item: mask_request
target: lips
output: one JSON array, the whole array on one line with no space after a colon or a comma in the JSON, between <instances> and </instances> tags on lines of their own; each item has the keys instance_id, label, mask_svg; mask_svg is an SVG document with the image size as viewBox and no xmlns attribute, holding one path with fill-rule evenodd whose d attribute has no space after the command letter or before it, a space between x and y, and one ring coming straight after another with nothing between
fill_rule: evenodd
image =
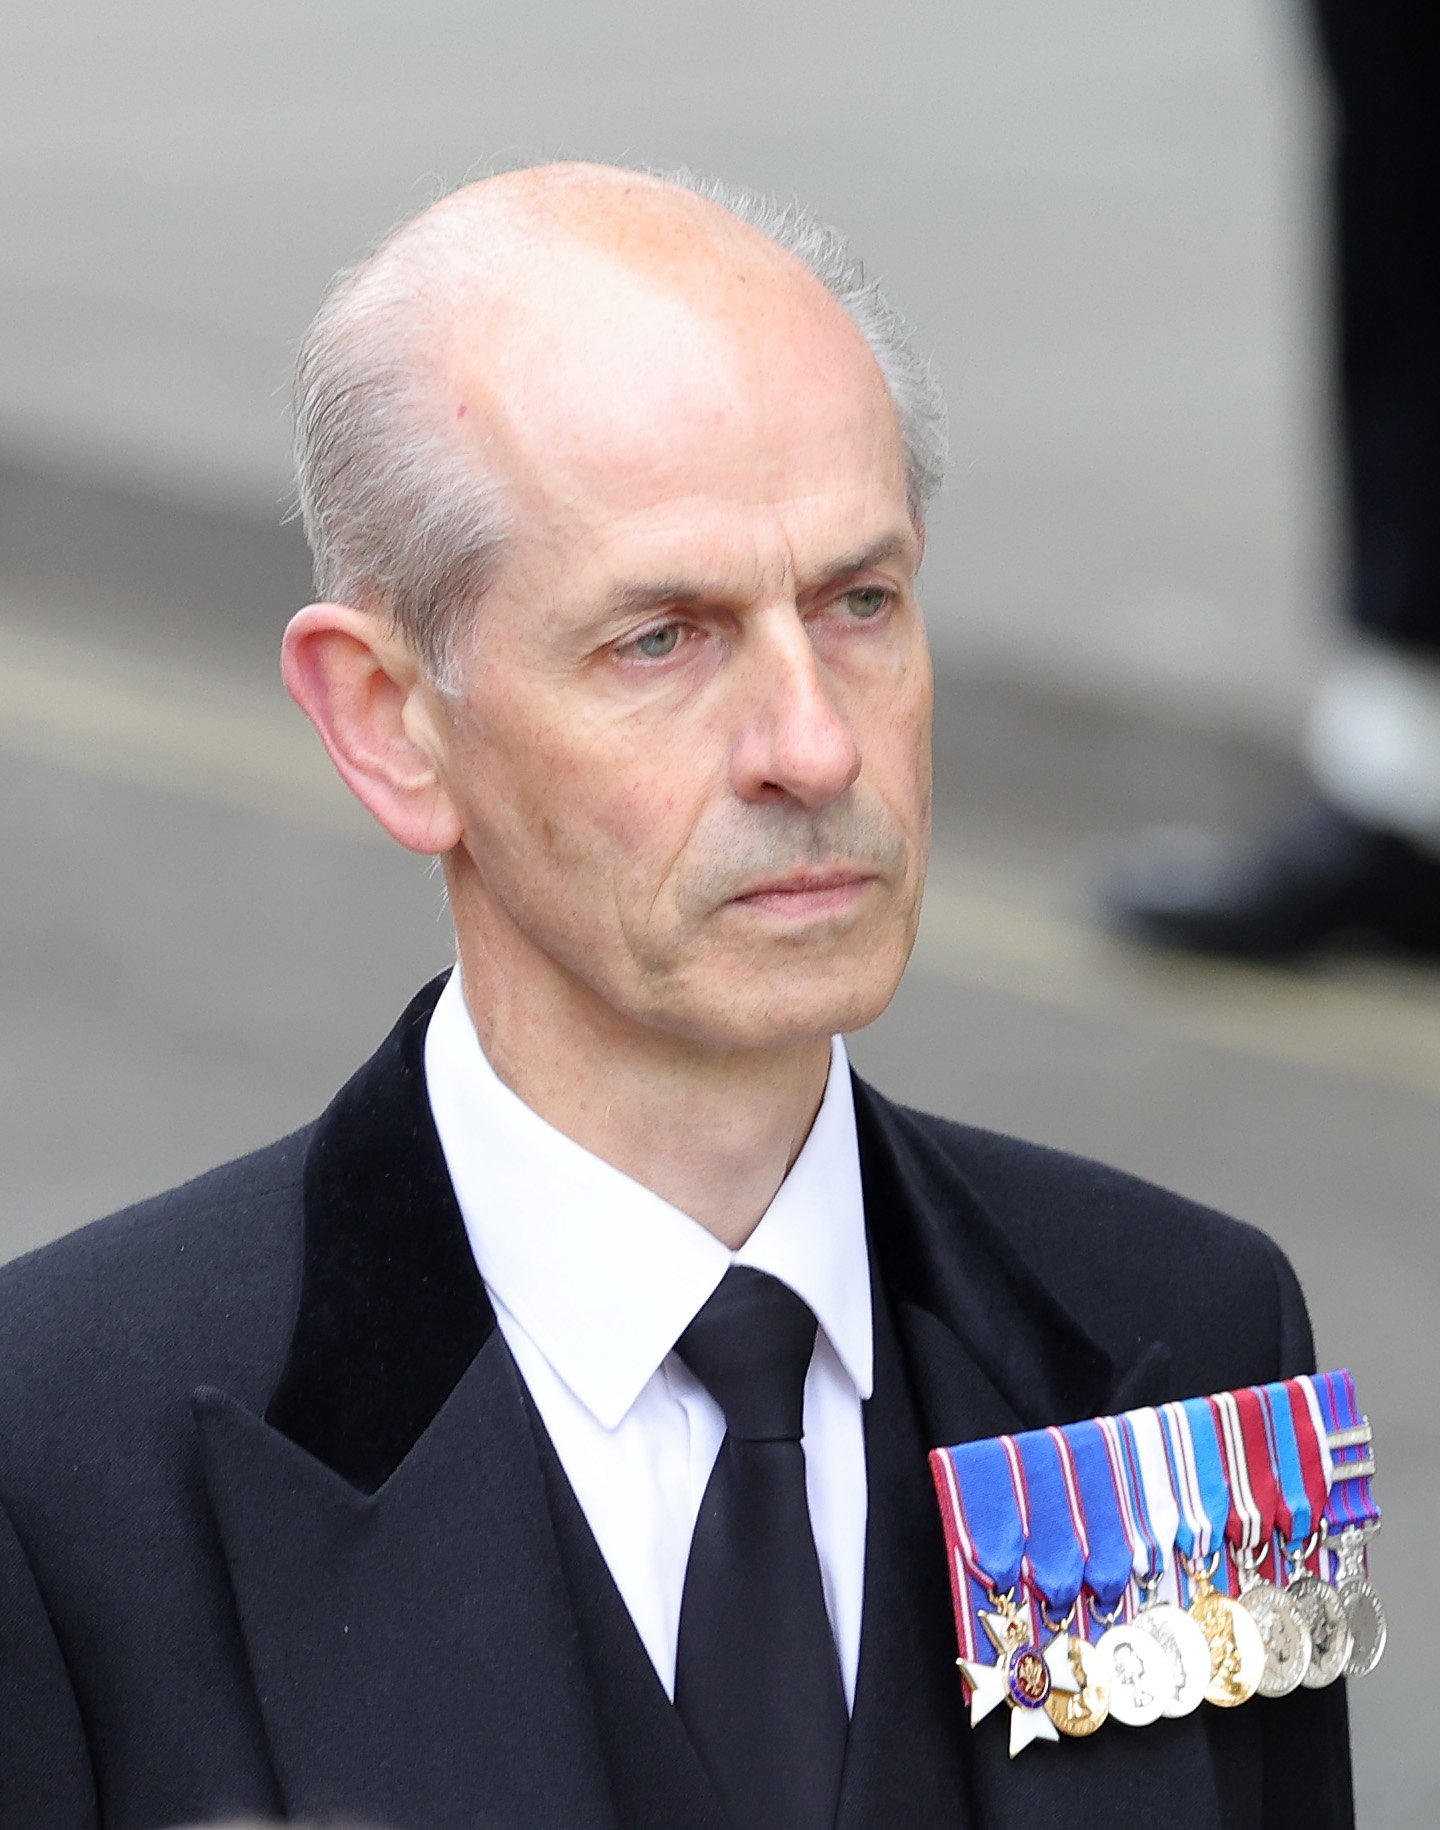
<instances>
[{"instance_id":1,"label":"lips","mask_svg":"<svg viewBox=\"0 0 1440 1830\"><path fill-rule=\"evenodd\" d=\"M737 900L746 900L761 896L816 893L859 884L873 880L870 873L849 869L818 872L802 871L762 882L741 893Z\"/></svg>"},{"instance_id":2,"label":"lips","mask_svg":"<svg viewBox=\"0 0 1440 1830\"><path fill-rule=\"evenodd\" d=\"M737 905L779 914L806 915L838 912L848 907L876 878L870 873L847 869L826 871L801 871L765 881L750 888L733 899Z\"/></svg>"}]
</instances>

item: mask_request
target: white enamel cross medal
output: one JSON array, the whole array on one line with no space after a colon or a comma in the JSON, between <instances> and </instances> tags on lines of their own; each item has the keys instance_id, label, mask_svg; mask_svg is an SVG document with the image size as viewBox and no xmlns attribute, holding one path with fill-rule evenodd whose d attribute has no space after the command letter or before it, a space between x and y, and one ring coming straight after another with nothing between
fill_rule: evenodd
<instances>
[{"instance_id":1,"label":"white enamel cross medal","mask_svg":"<svg viewBox=\"0 0 1440 1830\"><path fill-rule=\"evenodd\" d=\"M1004 1701L1011 1706L1009 1752L1011 1759L1036 1739L1059 1740L1059 1733L1044 1704L1054 1691L1076 1692L1081 1688L1072 1667L1064 1634L1053 1639L1044 1647L1035 1642L1018 1615L1008 1610L1004 1612L980 1612L980 1619L998 1655L995 1663L963 1659L958 1662L970 1689L970 1717L973 1728Z\"/></svg>"}]
</instances>

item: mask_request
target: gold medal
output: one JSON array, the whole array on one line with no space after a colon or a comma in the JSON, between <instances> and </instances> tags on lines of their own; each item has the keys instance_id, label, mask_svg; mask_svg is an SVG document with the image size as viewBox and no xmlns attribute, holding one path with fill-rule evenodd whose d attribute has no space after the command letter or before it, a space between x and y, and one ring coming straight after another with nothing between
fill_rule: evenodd
<instances>
[{"instance_id":1,"label":"gold medal","mask_svg":"<svg viewBox=\"0 0 1440 1830\"><path fill-rule=\"evenodd\" d=\"M1258 1691L1267 1656L1264 1642L1254 1618L1238 1603L1215 1589L1205 1575L1196 1577L1195 1590L1189 1611L1203 1632L1210 1647L1211 1675L1204 1695L1209 1702L1223 1708L1234 1707L1252 1698Z\"/></svg>"},{"instance_id":2,"label":"gold medal","mask_svg":"<svg viewBox=\"0 0 1440 1830\"><path fill-rule=\"evenodd\" d=\"M1052 1687L1044 1705L1046 1712L1061 1734L1073 1738L1085 1738L1097 1731L1109 1715L1109 1687L1106 1681L1104 1661L1097 1655L1096 1648L1083 1639L1073 1635L1060 1635L1060 1642L1078 1689L1070 1691Z\"/></svg>"}]
</instances>

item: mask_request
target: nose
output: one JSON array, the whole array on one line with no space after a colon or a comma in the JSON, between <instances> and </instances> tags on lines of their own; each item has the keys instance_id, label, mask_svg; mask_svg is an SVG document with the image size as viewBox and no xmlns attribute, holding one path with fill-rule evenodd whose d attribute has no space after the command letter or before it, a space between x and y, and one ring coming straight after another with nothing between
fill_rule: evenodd
<instances>
[{"instance_id":1,"label":"nose","mask_svg":"<svg viewBox=\"0 0 1440 1830\"><path fill-rule=\"evenodd\" d=\"M860 774L861 751L800 618L793 611L776 617L763 638L757 639L739 688L744 695L744 715L732 755L732 786L739 797L750 802L790 799L814 811L846 791Z\"/></svg>"}]
</instances>

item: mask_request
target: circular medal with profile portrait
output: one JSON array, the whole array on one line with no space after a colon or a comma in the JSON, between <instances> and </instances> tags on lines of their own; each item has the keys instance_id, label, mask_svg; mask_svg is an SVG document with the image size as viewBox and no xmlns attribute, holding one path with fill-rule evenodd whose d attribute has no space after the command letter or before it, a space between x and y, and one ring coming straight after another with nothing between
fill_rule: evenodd
<instances>
[{"instance_id":1,"label":"circular medal with profile portrait","mask_svg":"<svg viewBox=\"0 0 1440 1830\"><path fill-rule=\"evenodd\" d=\"M1174 1663L1175 1685L1172 1696L1165 1702L1162 1713L1168 1719L1178 1719L1190 1714L1204 1701L1211 1674L1210 1647L1201 1628L1187 1612L1172 1603L1158 1602L1141 1610L1133 1624L1156 1638L1170 1655Z\"/></svg>"},{"instance_id":2,"label":"circular medal with profile portrait","mask_svg":"<svg viewBox=\"0 0 1440 1830\"><path fill-rule=\"evenodd\" d=\"M1190 1612L1207 1639L1211 1653L1211 1672L1205 1699L1218 1707L1231 1709L1256 1695L1266 1662L1266 1647L1254 1618L1235 1600L1206 1585L1192 1602Z\"/></svg>"},{"instance_id":3,"label":"circular medal with profile portrait","mask_svg":"<svg viewBox=\"0 0 1440 1830\"><path fill-rule=\"evenodd\" d=\"M1173 1656L1158 1639L1143 1629L1138 1620L1109 1627L1097 1644L1096 1651L1108 1671L1109 1713L1116 1721L1131 1727L1146 1727L1159 1720L1177 1687Z\"/></svg>"}]
</instances>

